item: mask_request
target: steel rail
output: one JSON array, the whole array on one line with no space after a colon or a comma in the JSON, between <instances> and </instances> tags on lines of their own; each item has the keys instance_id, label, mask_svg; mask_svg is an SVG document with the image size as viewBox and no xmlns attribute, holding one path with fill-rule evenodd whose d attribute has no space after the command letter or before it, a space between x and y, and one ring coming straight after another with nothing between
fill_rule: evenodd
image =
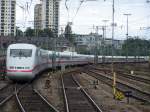
<instances>
[{"instance_id":1,"label":"steel rail","mask_svg":"<svg viewBox=\"0 0 150 112\"><path fill-rule=\"evenodd\" d=\"M13 93L7 97L2 101L0 102L0 106L1 106L9 100L14 96L14 93Z\"/></svg>"},{"instance_id":2,"label":"steel rail","mask_svg":"<svg viewBox=\"0 0 150 112\"><path fill-rule=\"evenodd\" d=\"M11 93L6 97L3 99L2 100L0 103L0 107L1 106L13 97L15 93L13 92ZM5 90L3 89L7 89L11 86L13 86L9 84L4 87L0 89L0 91Z\"/></svg>"},{"instance_id":3,"label":"steel rail","mask_svg":"<svg viewBox=\"0 0 150 112\"><path fill-rule=\"evenodd\" d=\"M73 79L75 82L80 88L80 89L90 101L91 102L94 107L95 105L96 110L98 111L96 112L103 112L96 103L91 97L85 90L85 89L82 88L82 87L79 83L72 74Z\"/></svg>"},{"instance_id":4,"label":"steel rail","mask_svg":"<svg viewBox=\"0 0 150 112\"><path fill-rule=\"evenodd\" d=\"M65 104L66 112L70 112L75 110L78 111L83 111L85 108L85 112L88 108L90 110L87 110L92 112L94 111L98 112L102 112L102 111L90 96L84 89L83 91L83 87L82 89L80 84L79 86L79 84L72 75L68 74L67 73L65 78L65 74L63 74L64 76L64 78L61 74L62 86L65 102ZM90 106L86 108L85 105L89 105ZM74 73L76 72L71 72L71 74ZM64 86L68 86L67 85L71 87L66 87ZM80 103L80 99L81 101L81 106ZM81 99L82 97L82 101ZM74 99L71 99L72 98ZM85 103L82 103L83 102Z\"/></svg>"},{"instance_id":5,"label":"steel rail","mask_svg":"<svg viewBox=\"0 0 150 112\"><path fill-rule=\"evenodd\" d=\"M61 73L61 80L63 92L65 102L65 106L66 112L69 112L69 108L68 101L65 89L64 82L62 75Z\"/></svg>"},{"instance_id":6,"label":"steel rail","mask_svg":"<svg viewBox=\"0 0 150 112\"><path fill-rule=\"evenodd\" d=\"M40 94L42 93L40 93L35 89L32 90L45 102L48 106L49 104L49 108L50 106L55 112L59 112L55 107L48 102L46 98L43 98L45 97Z\"/></svg>"},{"instance_id":7,"label":"steel rail","mask_svg":"<svg viewBox=\"0 0 150 112\"><path fill-rule=\"evenodd\" d=\"M46 100L36 89L32 89L35 94L47 105L49 105L47 106L53 110L50 111L59 112L59 111ZM25 108L21 102L21 100L19 98L18 93L25 87L29 86L29 84L28 84L24 86L18 89L18 91L15 87L15 92L16 94L15 95L20 108L22 112L27 112Z\"/></svg>"},{"instance_id":8,"label":"steel rail","mask_svg":"<svg viewBox=\"0 0 150 112\"><path fill-rule=\"evenodd\" d=\"M119 73L119 75L124 77L129 78L133 80L140 81L147 84L150 84L150 80L145 78L139 77L135 75L132 75L128 73L122 73L125 71L120 70L116 70L117 73ZM103 69L94 67L90 67L96 70L103 71L109 71L111 74L111 71L107 68L106 70L105 68Z\"/></svg>"},{"instance_id":9,"label":"steel rail","mask_svg":"<svg viewBox=\"0 0 150 112\"><path fill-rule=\"evenodd\" d=\"M140 89L135 88L117 81L117 84L118 86L116 87L119 90L123 92L126 92L123 90L123 86L126 90L130 90L136 93L138 92L138 94L139 94L145 97L139 97L137 94L134 95L132 95L132 98L138 99L137 100L141 100L142 101L150 103L150 100L149 100L150 99L150 94L149 93L145 93L145 92L139 90ZM112 87L112 79L108 77L105 76L99 73L96 73L96 72L90 70L88 72L84 72L87 73L89 75L96 78L96 79L100 80L110 86L110 87ZM94 75L94 76L90 74L89 74L90 71L91 73L97 74L97 76ZM146 98L143 98L146 97ZM121 86L119 87L119 86ZM145 96L144 96L145 95Z\"/></svg>"},{"instance_id":10,"label":"steel rail","mask_svg":"<svg viewBox=\"0 0 150 112\"><path fill-rule=\"evenodd\" d=\"M15 90L8 96L3 100L0 102L0 106L1 106L13 97L16 93L16 88L15 86ZM10 87L8 86L12 86L9 84L4 87L0 89L0 91L4 89ZM21 89L21 88L20 87L20 89ZM18 91L18 90L17 89L17 91Z\"/></svg>"},{"instance_id":11,"label":"steel rail","mask_svg":"<svg viewBox=\"0 0 150 112\"><path fill-rule=\"evenodd\" d=\"M26 112L22 105L20 100L18 96L18 93L23 87L22 88L18 89L17 90L17 86L16 84L15 91L15 96L19 105L20 108L22 112ZM24 86L29 86L27 85L23 86L26 87Z\"/></svg>"},{"instance_id":12,"label":"steel rail","mask_svg":"<svg viewBox=\"0 0 150 112\"><path fill-rule=\"evenodd\" d=\"M5 85L5 86L0 88L0 91L8 87L9 86L11 85L9 84Z\"/></svg>"},{"instance_id":13,"label":"steel rail","mask_svg":"<svg viewBox=\"0 0 150 112\"><path fill-rule=\"evenodd\" d=\"M123 73L120 71L118 71L116 72L121 74L118 74L124 77L125 77L138 81L148 84L150 84L150 80L145 78L139 77L135 75L132 75L127 73Z\"/></svg>"}]
</instances>

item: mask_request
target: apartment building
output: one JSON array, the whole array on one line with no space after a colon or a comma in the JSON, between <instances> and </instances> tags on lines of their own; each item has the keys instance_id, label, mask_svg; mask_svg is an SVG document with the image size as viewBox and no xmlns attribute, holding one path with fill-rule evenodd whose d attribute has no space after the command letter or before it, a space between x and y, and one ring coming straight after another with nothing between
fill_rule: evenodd
<instances>
[{"instance_id":1,"label":"apartment building","mask_svg":"<svg viewBox=\"0 0 150 112\"><path fill-rule=\"evenodd\" d=\"M0 36L8 36L12 35L10 36L15 36L16 34L16 28L15 24L16 20L16 0L0 0L0 16L1 14L0 19Z\"/></svg>"},{"instance_id":2,"label":"apartment building","mask_svg":"<svg viewBox=\"0 0 150 112\"><path fill-rule=\"evenodd\" d=\"M34 29L37 30L42 29L42 4L36 4L34 8Z\"/></svg>"},{"instance_id":3,"label":"apartment building","mask_svg":"<svg viewBox=\"0 0 150 112\"><path fill-rule=\"evenodd\" d=\"M42 0L42 29L49 28L53 30L56 34L58 34L59 20L59 1L61 0Z\"/></svg>"}]
</instances>

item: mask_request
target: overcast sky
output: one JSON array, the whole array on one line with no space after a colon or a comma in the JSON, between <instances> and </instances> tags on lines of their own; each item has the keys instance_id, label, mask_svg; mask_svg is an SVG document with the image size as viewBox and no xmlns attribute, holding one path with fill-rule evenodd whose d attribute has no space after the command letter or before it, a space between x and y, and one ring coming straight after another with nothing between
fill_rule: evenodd
<instances>
[{"instance_id":1,"label":"overcast sky","mask_svg":"<svg viewBox=\"0 0 150 112\"><path fill-rule=\"evenodd\" d=\"M60 28L64 28L68 21L73 22L73 32L76 33L83 34L87 34L91 32L94 32L93 25L96 26L101 26L105 24L103 23L105 22L101 21L105 19L110 21L107 22L107 37L111 37L111 27L110 27L112 15L112 0L106 0L104 3L104 0L99 0L91 2L92 1L83 3L78 12L76 16L76 12L79 6L80 2L80 0L68 0L67 4L69 8L69 17L68 19L68 14L66 9L65 6L65 0L61 0L60 5ZM140 27L150 27L150 3L146 3L146 0L115 0L115 22L117 23L117 27L115 29L115 38L120 39L125 39L126 29L126 18L127 17L122 14L127 13L133 14L129 17L129 35L131 36L135 36L139 35L141 38L145 37L150 40L150 29L148 30L140 29ZM17 22L16 20L17 26L18 26L22 29L24 29L29 26L33 27L34 9L34 5L39 2L39 0L17 0L17 12L16 10L17 16ZM30 8L28 11L23 9L22 6L24 7L26 6L27 8L27 3ZM103 34L101 30L99 30L99 34ZM32 4L29 3L33 1Z\"/></svg>"}]
</instances>

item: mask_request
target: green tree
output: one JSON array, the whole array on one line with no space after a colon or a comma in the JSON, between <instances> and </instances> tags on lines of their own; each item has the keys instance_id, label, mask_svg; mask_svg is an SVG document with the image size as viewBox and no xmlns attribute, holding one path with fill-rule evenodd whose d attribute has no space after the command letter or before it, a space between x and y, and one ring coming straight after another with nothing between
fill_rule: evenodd
<instances>
[{"instance_id":1,"label":"green tree","mask_svg":"<svg viewBox=\"0 0 150 112\"><path fill-rule=\"evenodd\" d=\"M53 29L47 28L43 30L43 32L45 35L46 36L47 36L51 38L55 37L54 36L54 32L51 30Z\"/></svg>"},{"instance_id":2,"label":"green tree","mask_svg":"<svg viewBox=\"0 0 150 112\"><path fill-rule=\"evenodd\" d=\"M34 29L33 29L30 27L28 27L25 32L25 36L30 37L36 36L35 35Z\"/></svg>"},{"instance_id":3,"label":"green tree","mask_svg":"<svg viewBox=\"0 0 150 112\"><path fill-rule=\"evenodd\" d=\"M41 29L37 30L37 36L43 37L47 37L45 36L52 38L54 37L54 32L49 28L44 29L43 30Z\"/></svg>"},{"instance_id":4,"label":"green tree","mask_svg":"<svg viewBox=\"0 0 150 112\"><path fill-rule=\"evenodd\" d=\"M72 33L72 29L70 24L68 23L66 27L65 26L65 31L64 35L65 33L65 38L73 45L75 45L75 42L73 37L74 37Z\"/></svg>"},{"instance_id":5,"label":"green tree","mask_svg":"<svg viewBox=\"0 0 150 112\"><path fill-rule=\"evenodd\" d=\"M23 35L23 31L21 30L17 27L16 28L16 37L22 37Z\"/></svg>"},{"instance_id":6,"label":"green tree","mask_svg":"<svg viewBox=\"0 0 150 112\"><path fill-rule=\"evenodd\" d=\"M133 38L129 38L127 41L126 39L122 47L122 54L125 55L127 54L128 51L128 55L133 56L144 56L148 55L148 53L150 49L150 41L142 39L137 38L139 37L135 37Z\"/></svg>"}]
</instances>

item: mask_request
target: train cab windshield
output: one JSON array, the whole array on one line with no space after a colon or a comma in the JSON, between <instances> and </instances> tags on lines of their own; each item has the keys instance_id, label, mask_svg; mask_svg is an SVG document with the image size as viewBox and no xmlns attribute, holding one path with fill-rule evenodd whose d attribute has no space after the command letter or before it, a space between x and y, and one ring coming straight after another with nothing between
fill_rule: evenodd
<instances>
[{"instance_id":1,"label":"train cab windshield","mask_svg":"<svg viewBox=\"0 0 150 112\"><path fill-rule=\"evenodd\" d=\"M10 49L10 57L31 57L32 55L32 49Z\"/></svg>"}]
</instances>

